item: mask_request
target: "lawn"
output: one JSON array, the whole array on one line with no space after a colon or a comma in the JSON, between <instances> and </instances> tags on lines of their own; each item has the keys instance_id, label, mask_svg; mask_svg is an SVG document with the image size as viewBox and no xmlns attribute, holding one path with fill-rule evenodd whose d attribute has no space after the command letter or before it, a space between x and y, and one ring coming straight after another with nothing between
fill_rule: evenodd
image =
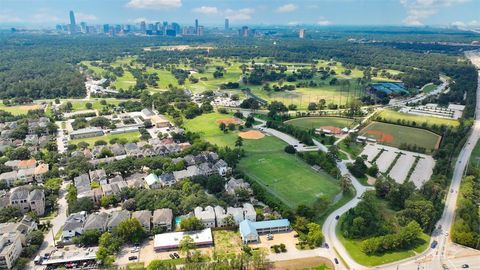
<instances>
[{"instance_id":1,"label":"lawn","mask_svg":"<svg viewBox=\"0 0 480 270\"><path fill-rule=\"evenodd\" d=\"M404 250L387 253L380 255L367 255L361 251L361 246L362 240L356 240L346 239L342 234L340 230L340 222L339 222L336 229L336 233L340 241L353 259L360 264L367 266L375 266L389 263L401 260L410 257L414 256L426 250L429 246L430 236L424 233L421 235L421 239L418 244L414 249L410 250Z\"/></svg>"},{"instance_id":2,"label":"lawn","mask_svg":"<svg viewBox=\"0 0 480 270\"><path fill-rule=\"evenodd\" d=\"M232 116L227 114L213 113L209 113L207 114L203 114L193 119L186 119L184 122L184 127L189 131L198 133L202 138L213 144L215 144L221 147L226 146L234 146L236 140L238 136L236 131L229 131L227 134L220 130L217 120L219 120L227 118L231 118Z\"/></svg>"},{"instance_id":3,"label":"lawn","mask_svg":"<svg viewBox=\"0 0 480 270\"><path fill-rule=\"evenodd\" d=\"M432 91L438 87L435 84L431 83L424 85L421 90L424 93L428 93Z\"/></svg>"},{"instance_id":4,"label":"lawn","mask_svg":"<svg viewBox=\"0 0 480 270\"><path fill-rule=\"evenodd\" d=\"M340 128L350 127L354 121L353 119L336 117L301 117L303 118L298 118L286 121L285 123L298 127L302 128L307 129L317 128L323 126L332 126Z\"/></svg>"},{"instance_id":5,"label":"lawn","mask_svg":"<svg viewBox=\"0 0 480 270\"><path fill-rule=\"evenodd\" d=\"M424 147L429 152L431 152L438 147L441 136L429 131L423 129L408 127L397 125L378 122L373 122L359 132L361 135L375 138L382 144L398 147L403 144L415 145L419 147Z\"/></svg>"},{"instance_id":6,"label":"lawn","mask_svg":"<svg viewBox=\"0 0 480 270\"><path fill-rule=\"evenodd\" d=\"M136 131L132 131L134 132L129 132L117 134L109 134L101 136L94 137L88 138L84 138L71 140L70 139L69 144L77 144L81 142L85 142L87 143L91 146L93 146L96 141L103 140L109 143L110 140L115 138L120 139L126 138L129 142L138 141L140 136L140 132Z\"/></svg>"},{"instance_id":7,"label":"lawn","mask_svg":"<svg viewBox=\"0 0 480 270\"><path fill-rule=\"evenodd\" d=\"M471 154L470 161L470 163L478 166L480 163L480 141L478 141L473 150Z\"/></svg>"},{"instance_id":8,"label":"lawn","mask_svg":"<svg viewBox=\"0 0 480 270\"><path fill-rule=\"evenodd\" d=\"M27 114L29 110L35 110L40 108L41 106L38 104L31 104L21 105L11 106L7 106L2 103L0 105L0 110L1 110L12 113L14 115L23 115Z\"/></svg>"},{"instance_id":9,"label":"lawn","mask_svg":"<svg viewBox=\"0 0 480 270\"><path fill-rule=\"evenodd\" d=\"M451 119L435 117L427 116L423 116L403 113L393 110L386 109L381 111L378 115L387 121L396 123L395 122L403 120L412 122L415 121L418 127L425 123L430 126L436 124L437 126L442 125L456 127L459 125L459 121Z\"/></svg>"},{"instance_id":10,"label":"lawn","mask_svg":"<svg viewBox=\"0 0 480 270\"><path fill-rule=\"evenodd\" d=\"M284 152L285 143L274 137L268 136L259 140L244 140L244 147L246 153L246 157L242 158L238 166L242 171L253 180L259 183L288 206L294 208L301 204L310 205L320 196L326 196L331 199L340 192L340 188L336 180L329 175L323 172L316 172L307 164L302 160L294 155L288 154Z\"/></svg>"},{"instance_id":11,"label":"lawn","mask_svg":"<svg viewBox=\"0 0 480 270\"><path fill-rule=\"evenodd\" d=\"M213 238L215 243L214 250L217 256L225 256L237 254L241 253L242 241L239 232L235 231L223 230L216 230L212 232L213 234Z\"/></svg>"},{"instance_id":12,"label":"lawn","mask_svg":"<svg viewBox=\"0 0 480 270\"><path fill-rule=\"evenodd\" d=\"M109 98L102 99L96 98L97 99L83 100L71 100L73 99L66 100L62 100L62 103L71 102L73 107L73 111L76 111L87 110L86 105L86 103L91 103L92 105L92 109L100 110L105 106L101 104L100 103L101 100L105 100L108 104L118 105L120 103L126 100L124 100Z\"/></svg>"}]
</instances>

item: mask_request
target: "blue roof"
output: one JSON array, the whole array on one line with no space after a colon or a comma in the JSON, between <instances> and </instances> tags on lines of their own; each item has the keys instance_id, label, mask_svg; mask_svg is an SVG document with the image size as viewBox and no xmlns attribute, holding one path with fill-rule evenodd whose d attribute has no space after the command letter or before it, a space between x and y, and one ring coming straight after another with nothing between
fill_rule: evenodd
<instances>
[{"instance_id":1,"label":"blue roof","mask_svg":"<svg viewBox=\"0 0 480 270\"><path fill-rule=\"evenodd\" d=\"M288 227L290 226L290 222L286 219L279 219L277 220L273 220L254 222L247 220L240 222L239 227L240 233L243 237L244 236L251 234L258 235L257 230L258 229L264 229L280 227Z\"/></svg>"}]
</instances>

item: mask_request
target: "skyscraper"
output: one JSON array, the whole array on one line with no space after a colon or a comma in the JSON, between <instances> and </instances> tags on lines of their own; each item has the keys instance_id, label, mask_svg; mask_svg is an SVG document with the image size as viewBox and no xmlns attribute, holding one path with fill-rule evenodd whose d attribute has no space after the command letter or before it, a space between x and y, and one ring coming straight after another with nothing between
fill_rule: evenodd
<instances>
[{"instance_id":1,"label":"skyscraper","mask_svg":"<svg viewBox=\"0 0 480 270\"><path fill-rule=\"evenodd\" d=\"M299 32L299 38L303 39L304 37L305 39L305 29L300 29Z\"/></svg>"},{"instance_id":2,"label":"skyscraper","mask_svg":"<svg viewBox=\"0 0 480 270\"><path fill-rule=\"evenodd\" d=\"M199 32L198 29L198 25L199 27L198 23L198 19L195 19L195 33L197 36Z\"/></svg>"},{"instance_id":3,"label":"skyscraper","mask_svg":"<svg viewBox=\"0 0 480 270\"><path fill-rule=\"evenodd\" d=\"M75 26L76 25L75 16L73 11L70 11L69 15L70 19L70 24L71 26Z\"/></svg>"},{"instance_id":4,"label":"skyscraper","mask_svg":"<svg viewBox=\"0 0 480 270\"><path fill-rule=\"evenodd\" d=\"M76 31L76 25L75 16L73 11L70 11L69 15L70 19L70 24L68 28L69 28L70 33L75 33Z\"/></svg>"},{"instance_id":5,"label":"skyscraper","mask_svg":"<svg viewBox=\"0 0 480 270\"><path fill-rule=\"evenodd\" d=\"M229 30L229 19L227 18L225 18L225 21L224 30L227 31Z\"/></svg>"},{"instance_id":6,"label":"skyscraper","mask_svg":"<svg viewBox=\"0 0 480 270\"><path fill-rule=\"evenodd\" d=\"M140 26L140 31L143 33L147 32L146 31L146 22L145 21L141 21Z\"/></svg>"}]
</instances>

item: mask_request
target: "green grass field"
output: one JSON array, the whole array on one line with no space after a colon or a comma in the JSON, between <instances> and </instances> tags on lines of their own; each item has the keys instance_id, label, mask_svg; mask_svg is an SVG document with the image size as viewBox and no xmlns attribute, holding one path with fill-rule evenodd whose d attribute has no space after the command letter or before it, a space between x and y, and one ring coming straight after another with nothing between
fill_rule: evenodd
<instances>
[{"instance_id":1,"label":"green grass field","mask_svg":"<svg viewBox=\"0 0 480 270\"><path fill-rule=\"evenodd\" d=\"M340 128L350 127L354 121L353 119L336 117L301 117L303 118L298 118L286 121L285 123L298 127L302 128L307 129L317 128L323 126L332 126Z\"/></svg>"},{"instance_id":2,"label":"green grass field","mask_svg":"<svg viewBox=\"0 0 480 270\"><path fill-rule=\"evenodd\" d=\"M398 125L377 122L373 122L359 132L360 135L376 138L380 143L396 147L400 147L401 144L417 145L419 147L424 147L429 152L436 148L441 136L429 131L422 129L402 126Z\"/></svg>"},{"instance_id":3,"label":"green grass field","mask_svg":"<svg viewBox=\"0 0 480 270\"><path fill-rule=\"evenodd\" d=\"M403 120L412 122L415 121L418 127L425 123L430 126L435 124L439 126L439 125L443 125L455 127L459 126L459 121L451 119L441 118L437 117L423 116L404 113L398 112L394 110L386 109L379 112L378 116L391 122L396 122L399 120Z\"/></svg>"},{"instance_id":4,"label":"green grass field","mask_svg":"<svg viewBox=\"0 0 480 270\"><path fill-rule=\"evenodd\" d=\"M221 147L226 146L234 146L236 140L238 136L238 131L230 131L229 130L227 134L220 130L217 120L229 118L233 116L228 114L212 113L204 114L193 119L186 119L184 122L184 126L186 130L198 133L202 138L208 141Z\"/></svg>"},{"instance_id":5,"label":"green grass field","mask_svg":"<svg viewBox=\"0 0 480 270\"><path fill-rule=\"evenodd\" d=\"M428 93L434 90L434 88L435 90L437 86L435 84L431 83L424 85L421 90L424 93Z\"/></svg>"},{"instance_id":6,"label":"green grass field","mask_svg":"<svg viewBox=\"0 0 480 270\"><path fill-rule=\"evenodd\" d=\"M109 98L102 99L98 98L94 99L88 100L62 100L62 102L67 102L67 101L71 102L73 107L73 111L76 111L87 110L86 105L86 103L92 103L92 108L98 110L100 110L105 106L101 104L100 103L101 100L104 100L109 104L117 105L124 100Z\"/></svg>"},{"instance_id":7,"label":"green grass field","mask_svg":"<svg viewBox=\"0 0 480 270\"><path fill-rule=\"evenodd\" d=\"M362 240L353 240L344 238L340 230L340 225L337 225L336 232L338 237L340 241L353 259L357 262L363 265L368 266L375 266L389 263L397 261L414 256L426 250L429 246L430 236L423 233L421 236L421 240L415 248L411 250L404 250L386 253L382 255L367 255L361 250L361 246Z\"/></svg>"},{"instance_id":8,"label":"green grass field","mask_svg":"<svg viewBox=\"0 0 480 270\"><path fill-rule=\"evenodd\" d=\"M34 104L17 105L15 106L7 106L2 103L0 103L0 110L2 110L10 113L14 115L23 115L27 114L29 110L33 110L41 108L39 104L32 103Z\"/></svg>"},{"instance_id":9,"label":"green grass field","mask_svg":"<svg viewBox=\"0 0 480 270\"><path fill-rule=\"evenodd\" d=\"M101 136L88 138L84 138L71 140L70 139L69 144L77 144L81 142L85 142L89 144L89 146L93 146L96 141L103 140L109 143L110 140L116 138L121 139L126 138L129 142L138 141L140 136L140 132L136 131L132 132L123 133L117 134L109 134Z\"/></svg>"},{"instance_id":10,"label":"green grass field","mask_svg":"<svg viewBox=\"0 0 480 270\"><path fill-rule=\"evenodd\" d=\"M275 137L267 136L259 140L244 140L244 147L246 153L246 157L242 158L238 166L244 173L252 179L258 182L287 205L293 208L301 204L310 205L320 196L325 196L332 198L340 192L340 188L335 179L323 172L318 173L312 170L311 167L302 160L294 155L286 154L283 149L287 144Z\"/></svg>"}]
</instances>

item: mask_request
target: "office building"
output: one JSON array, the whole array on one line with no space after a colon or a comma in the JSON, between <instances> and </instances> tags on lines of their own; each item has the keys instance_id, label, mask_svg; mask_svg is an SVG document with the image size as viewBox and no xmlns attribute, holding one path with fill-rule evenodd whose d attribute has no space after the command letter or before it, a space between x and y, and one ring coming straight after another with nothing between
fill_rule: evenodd
<instances>
[{"instance_id":1,"label":"office building","mask_svg":"<svg viewBox=\"0 0 480 270\"><path fill-rule=\"evenodd\" d=\"M229 24L229 19L227 18L225 18L224 30L227 31L230 29Z\"/></svg>"},{"instance_id":2,"label":"office building","mask_svg":"<svg viewBox=\"0 0 480 270\"><path fill-rule=\"evenodd\" d=\"M143 20L140 24L140 31L143 33L147 32L146 31L146 22L144 21Z\"/></svg>"},{"instance_id":3,"label":"office building","mask_svg":"<svg viewBox=\"0 0 480 270\"><path fill-rule=\"evenodd\" d=\"M195 34L198 35L199 34L199 30L198 27L199 27L198 23L198 19L195 19Z\"/></svg>"},{"instance_id":4,"label":"office building","mask_svg":"<svg viewBox=\"0 0 480 270\"><path fill-rule=\"evenodd\" d=\"M304 37L305 39L305 29L300 29L299 32L299 38L303 39Z\"/></svg>"},{"instance_id":5,"label":"office building","mask_svg":"<svg viewBox=\"0 0 480 270\"><path fill-rule=\"evenodd\" d=\"M197 35L199 36L203 36L204 34L204 27L203 26L199 26L197 31Z\"/></svg>"},{"instance_id":6,"label":"office building","mask_svg":"<svg viewBox=\"0 0 480 270\"><path fill-rule=\"evenodd\" d=\"M75 26L76 26L75 16L73 11L70 11L69 15L70 19L70 24L72 28Z\"/></svg>"}]
</instances>

